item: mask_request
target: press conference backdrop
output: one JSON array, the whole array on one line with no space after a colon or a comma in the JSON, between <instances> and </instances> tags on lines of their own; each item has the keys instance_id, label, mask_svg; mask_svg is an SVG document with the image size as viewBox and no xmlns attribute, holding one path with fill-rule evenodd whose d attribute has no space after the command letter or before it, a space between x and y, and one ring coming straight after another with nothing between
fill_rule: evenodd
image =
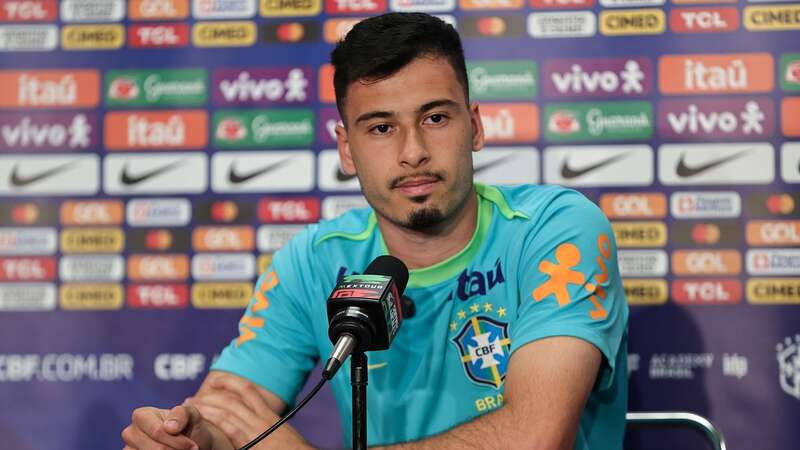
<instances>
[{"instance_id":1,"label":"press conference backdrop","mask_svg":"<svg viewBox=\"0 0 800 450\"><path fill-rule=\"evenodd\" d=\"M426 11L454 24L464 38L472 99L480 102L487 144L474 158L477 179L491 184L553 183L574 187L598 204L613 223L630 311L630 410L690 410L710 417L723 430L732 449L789 449L800 441L800 123L800 3L733 0L334 0L64 0L0 1L0 422L0 447L11 450L120 448L119 434L137 405L173 406L195 390L217 352L239 332L237 324L257 276L277 249L305 225L365 204L355 179L339 171L333 131L337 119L328 56L334 42L362 17L388 11ZM330 393L323 393L294 423L316 445L331 448L342 444ZM696 434L654 431L628 435L627 448L703 449ZM499 406L489 398L474 401L479 412ZM468 269L465 278L479 284L481 275Z\"/></svg>"}]
</instances>

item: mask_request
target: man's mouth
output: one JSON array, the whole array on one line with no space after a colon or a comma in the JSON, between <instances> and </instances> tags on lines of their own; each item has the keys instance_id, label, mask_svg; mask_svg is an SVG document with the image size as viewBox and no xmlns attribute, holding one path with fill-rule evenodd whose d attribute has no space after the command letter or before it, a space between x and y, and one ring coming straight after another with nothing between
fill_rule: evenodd
<instances>
[{"instance_id":1,"label":"man's mouth","mask_svg":"<svg viewBox=\"0 0 800 450\"><path fill-rule=\"evenodd\" d=\"M423 176L413 176L401 178L393 184L394 189L398 190L406 196L415 197L430 194L436 186L441 181L441 177L430 175L425 175Z\"/></svg>"}]
</instances>

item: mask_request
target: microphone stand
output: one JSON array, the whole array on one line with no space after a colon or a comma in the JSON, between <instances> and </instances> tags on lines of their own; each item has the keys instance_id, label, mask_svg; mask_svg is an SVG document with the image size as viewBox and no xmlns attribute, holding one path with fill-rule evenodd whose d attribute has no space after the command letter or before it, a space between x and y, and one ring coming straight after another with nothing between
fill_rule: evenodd
<instances>
[{"instance_id":1,"label":"microphone stand","mask_svg":"<svg viewBox=\"0 0 800 450\"><path fill-rule=\"evenodd\" d=\"M354 450L367 450L367 401L368 361L365 352L361 351L357 351L351 355L351 375L352 397L352 438Z\"/></svg>"}]
</instances>

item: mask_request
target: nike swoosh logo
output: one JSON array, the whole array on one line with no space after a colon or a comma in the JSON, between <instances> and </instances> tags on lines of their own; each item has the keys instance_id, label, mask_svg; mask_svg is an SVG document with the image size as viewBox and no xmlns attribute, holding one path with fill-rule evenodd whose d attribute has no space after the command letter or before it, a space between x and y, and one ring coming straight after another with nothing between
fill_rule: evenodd
<instances>
[{"instance_id":1,"label":"nike swoosh logo","mask_svg":"<svg viewBox=\"0 0 800 450\"><path fill-rule=\"evenodd\" d=\"M501 164L513 157L511 154L506 156L502 157L486 163L474 167L474 175L484 171Z\"/></svg>"},{"instance_id":2,"label":"nike swoosh logo","mask_svg":"<svg viewBox=\"0 0 800 450\"><path fill-rule=\"evenodd\" d=\"M126 161L121 174L120 180L123 185L129 186L141 183L146 180L162 174L174 168L180 164L183 160L178 160L164 166L136 175L131 175L128 170L128 165Z\"/></svg>"},{"instance_id":3,"label":"nike swoosh logo","mask_svg":"<svg viewBox=\"0 0 800 450\"><path fill-rule=\"evenodd\" d=\"M15 165L12 170L10 181L11 185L15 187L23 187L53 176L66 170L78 161L72 161L35 174L33 175L23 176L18 173L19 166Z\"/></svg>"},{"instance_id":4,"label":"nike swoosh logo","mask_svg":"<svg viewBox=\"0 0 800 450\"><path fill-rule=\"evenodd\" d=\"M561 166L561 176L565 179L573 179L613 163L628 156L628 153L621 153L591 165L578 169L571 168L567 157Z\"/></svg>"},{"instance_id":5,"label":"nike swoosh logo","mask_svg":"<svg viewBox=\"0 0 800 450\"><path fill-rule=\"evenodd\" d=\"M676 169L676 172L679 177L685 178L694 176L726 163L742 156L751 149L745 149L734 154L717 159L698 166L691 167L687 165L684 160L686 155L685 153L681 154L679 162Z\"/></svg>"},{"instance_id":6,"label":"nike swoosh logo","mask_svg":"<svg viewBox=\"0 0 800 450\"><path fill-rule=\"evenodd\" d=\"M340 182L346 182L356 178L356 175L351 175L344 173L341 167L342 166L337 166L336 172L335 175L336 180Z\"/></svg>"},{"instance_id":7,"label":"nike swoosh logo","mask_svg":"<svg viewBox=\"0 0 800 450\"><path fill-rule=\"evenodd\" d=\"M388 366L388 362L381 362L383 363L369 364L368 365L368 371L372 371L373 370L382 368Z\"/></svg>"},{"instance_id":8,"label":"nike swoosh logo","mask_svg":"<svg viewBox=\"0 0 800 450\"><path fill-rule=\"evenodd\" d=\"M287 158L247 173L245 174L237 173L235 169L235 161L230 167L228 175L229 181L233 184L240 184L257 177L277 169L289 163L291 159Z\"/></svg>"}]
</instances>

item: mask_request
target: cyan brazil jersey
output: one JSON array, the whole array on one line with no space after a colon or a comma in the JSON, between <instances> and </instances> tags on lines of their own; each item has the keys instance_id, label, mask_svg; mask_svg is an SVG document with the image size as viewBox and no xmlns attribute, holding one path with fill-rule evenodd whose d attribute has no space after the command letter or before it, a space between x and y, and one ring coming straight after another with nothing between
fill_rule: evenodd
<instances>
[{"instance_id":1,"label":"cyan brazil jersey","mask_svg":"<svg viewBox=\"0 0 800 450\"><path fill-rule=\"evenodd\" d=\"M627 400L626 337L628 310L618 270L616 249L611 227L598 208L578 192L555 186L498 187L475 184L479 199L477 228L467 247L449 259L430 267L412 270L405 294L415 302L416 314L404 321L389 350L368 353L369 366L367 437L370 445L391 444L424 438L443 432L502 406L506 371L514 351L532 341L553 336L573 336L590 342L603 353L603 367L581 417L575 449L621 449ZM273 256L272 266L259 278L254 295L239 324L240 335L224 350L212 368L234 373L257 383L292 405L308 374L320 358L327 358L332 349L328 334L326 301L339 276L362 272L373 259L388 252L371 209L360 209L306 228ZM344 366L331 382L343 425L346 447L351 447L351 393L349 365Z\"/></svg>"}]
</instances>

